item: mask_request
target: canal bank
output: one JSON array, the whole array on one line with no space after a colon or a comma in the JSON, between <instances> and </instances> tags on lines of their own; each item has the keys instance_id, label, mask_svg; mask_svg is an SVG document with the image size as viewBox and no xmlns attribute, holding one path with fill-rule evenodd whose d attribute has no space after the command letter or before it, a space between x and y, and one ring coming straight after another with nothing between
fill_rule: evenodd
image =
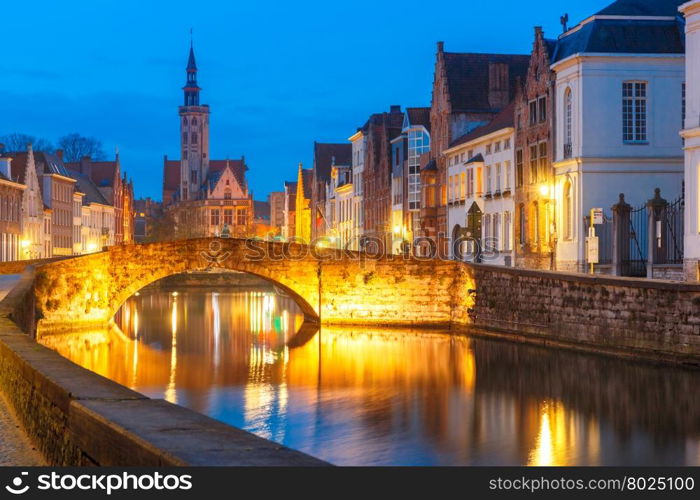
<instances>
[{"instance_id":1,"label":"canal bank","mask_svg":"<svg viewBox=\"0 0 700 500\"><path fill-rule=\"evenodd\" d=\"M445 326L443 316L446 311L454 329L497 335L507 339L596 352L615 356L697 366L698 354L696 336L700 334L696 318L700 287L695 285L465 265L453 262L423 263L421 273L408 280L401 275L407 269L389 261L367 266L360 280L337 280L332 287L320 287L325 294L352 293L357 310L365 307L368 315L358 315L354 322L361 325L369 315L375 326L382 325L381 310L387 305L393 319L402 296L410 296L413 317L420 317L421 307L440 311L439 321L414 321L415 326L436 328ZM230 440L233 451L249 438L261 439L162 400L151 399L81 368L36 343L10 321L28 324L36 319L32 292L33 276L27 272L19 285L0 305L0 384L30 435L34 437L51 464L172 464L193 463L204 464L239 463L260 464L321 462L263 439L241 454L221 450L221 440ZM203 436L201 441L188 441L186 445L198 448L196 455L182 447L180 431ZM339 306L329 295L321 306L331 308ZM430 276L430 286L417 286L421 276ZM340 278L349 271L334 267ZM372 301L381 296L380 308ZM85 438L97 434L101 439Z\"/></svg>"},{"instance_id":2,"label":"canal bank","mask_svg":"<svg viewBox=\"0 0 700 500\"><path fill-rule=\"evenodd\" d=\"M23 332L10 318L24 299L33 282L33 270L28 268L17 285L0 304L0 387L32 442L50 465L153 466L199 465L235 466L246 465L318 466L327 464L308 455L284 447L177 405L144 396L74 364L53 351L38 344Z\"/></svg>"}]
</instances>

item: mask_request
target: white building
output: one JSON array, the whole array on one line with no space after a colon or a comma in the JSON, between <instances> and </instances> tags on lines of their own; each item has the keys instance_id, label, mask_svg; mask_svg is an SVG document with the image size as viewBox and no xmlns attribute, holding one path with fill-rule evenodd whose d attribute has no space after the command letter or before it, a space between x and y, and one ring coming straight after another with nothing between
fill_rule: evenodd
<instances>
[{"instance_id":1,"label":"white building","mask_svg":"<svg viewBox=\"0 0 700 500\"><path fill-rule=\"evenodd\" d=\"M685 67L682 33L683 27L677 16L678 0L619 0L563 33L554 44L551 69L556 72L555 103L556 114L554 163L555 181L551 194L555 201L557 233L557 270L585 270L585 236L584 218L592 208L602 208L609 216L611 206L617 202L620 193L624 193L627 203L637 208L653 197L654 188L660 188L662 196L670 201L680 197L683 178L682 143L677 131L681 122Z\"/></svg>"},{"instance_id":2,"label":"white building","mask_svg":"<svg viewBox=\"0 0 700 500\"><path fill-rule=\"evenodd\" d=\"M450 231L450 256L458 258L474 259L476 248L471 240L478 242L481 263L512 266L513 262L513 244L514 232L513 225L514 203L513 199L514 179L514 148L513 105L509 105L489 123L476 129L456 140L444 153L447 157L447 179L448 227Z\"/></svg>"},{"instance_id":3,"label":"white building","mask_svg":"<svg viewBox=\"0 0 700 500\"><path fill-rule=\"evenodd\" d=\"M679 8L686 18L686 75L685 98L685 120L682 135L685 140L685 229L684 252L686 279L693 281L700 281L700 206L699 202L700 186L700 0L694 0L684 4Z\"/></svg>"},{"instance_id":4,"label":"white building","mask_svg":"<svg viewBox=\"0 0 700 500\"><path fill-rule=\"evenodd\" d=\"M359 250L359 242L364 232L363 185L363 176L365 159L366 141L366 137L362 129L360 129L348 139L352 144L352 184L353 186L351 216L352 220L352 233L349 246L349 250Z\"/></svg>"}]
</instances>

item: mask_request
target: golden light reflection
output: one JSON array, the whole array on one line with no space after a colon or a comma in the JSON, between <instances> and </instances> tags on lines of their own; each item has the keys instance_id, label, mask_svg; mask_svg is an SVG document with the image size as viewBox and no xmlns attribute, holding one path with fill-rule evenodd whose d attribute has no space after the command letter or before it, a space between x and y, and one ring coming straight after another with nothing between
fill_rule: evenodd
<instances>
[{"instance_id":1,"label":"golden light reflection","mask_svg":"<svg viewBox=\"0 0 700 500\"><path fill-rule=\"evenodd\" d=\"M659 400L652 399L655 418L638 419L649 411L618 397L620 393L635 395L629 376L606 377L620 384L619 391L597 386L594 378L585 382L586 394L566 398L583 385L578 377L550 379L572 364L564 354L560 365L552 353L542 359L540 351L524 351L509 344L478 341L465 336L413 330L327 327L302 347L288 348L287 343L303 321L303 315L290 298L267 291L204 293L179 290L179 294L145 292L128 300L122 311L120 330L45 336L41 342L84 367L144 393L189 406L196 411L210 413L233 407L241 419L233 423L278 442L299 434L312 442L333 427L338 434L328 438L339 447L334 452L338 463L354 463L358 456L381 455L401 441L404 432L416 432L408 438L450 456L455 464L601 465L610 446L602 441L602 429L633 428L653 429L658 423ZM689 429L682 454L688 464L700 462L700 433L697 426ZM694 405L686 403L689 410L686 427L697 421ZM609 426L611 418L629 418L632 424ZM680 377L674 387L687 387L686 377ZM646 376L659 377L652 369ZM670 386L662 378L664 391ZM599 372L587 365L591 374Z\"/></svg>"},{"instance_id":2,"label":"golden light reflection","mask_svg":"<svg viewBox=\"0 0 700 500\"><path fill-rule=\"evenodd\" d=\"M171 403L177 403L176 379L177 371L177 301L176 299L177 293L173 291L173 296L171 318L171 344L170 371L168 384L164 394L164 398Z\"/></svg>"}]
</instances>

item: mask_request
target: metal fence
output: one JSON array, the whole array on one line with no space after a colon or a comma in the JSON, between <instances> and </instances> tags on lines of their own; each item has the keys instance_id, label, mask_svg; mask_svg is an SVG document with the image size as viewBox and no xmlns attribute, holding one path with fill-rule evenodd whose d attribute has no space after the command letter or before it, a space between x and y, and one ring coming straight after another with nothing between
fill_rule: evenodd
<instances>
[{"instance_id":1,"label":"metal fence","mask_svg":"<svg viewBox=\"0 0 700 500\"><path fill-rule=\"evenodd\" d=\"M673 202L667 204L663 210L660 219L656 221L654 249L655 249L654 264L683 264L684 212L684 197L682 196Z\"/></svg>"},{"instance_id":2,"label":"metal fence","mask_svg":"<svg viewBox=\"0 0 700 500\"><path fill-rule=\"evenodd\" d=\"M647 275L648 244L648 215L646 203L636 209L632 209L630 213L629 226L629 252L626 259L621 260L623 276L644 277Z\"/></svg>"}]
</instances>

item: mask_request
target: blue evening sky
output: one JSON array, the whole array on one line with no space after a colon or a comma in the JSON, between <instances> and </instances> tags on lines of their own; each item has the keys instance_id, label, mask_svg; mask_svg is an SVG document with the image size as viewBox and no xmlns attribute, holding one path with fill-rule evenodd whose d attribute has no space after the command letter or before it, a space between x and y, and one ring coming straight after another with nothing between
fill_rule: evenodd
<instances>
[{"instance_id":1,"label":"blue evening sky","mask_svg":"<svg viewBox=\"0 0 700 500\"><path fill-rule=\"evenodd\" d=\"M561 33L560 15L568 11L571 25L601 9L613 0L580 0L575 2L506 0L494 1L385 1L381 0L268 2L108 0L72 1L34 0L29 11L24 2L3 2L2 11L3 52L0 61L0 135L17 131L54 140L65 133L76 132L101 139L110 156L118 145L123 167L134 180L136 195L161 199L163 155L179 159L177 106L181 105L190 26L193 30L203 103L211 105L211 158L220 159L245 155L250 168L247 179L256 199L264 199L269 191L281 190L284 179L295 180L298 161L311 168L313 142L343 142L374 112L387 111L390 105L430 106L436 40L444 40L447 52L530 53L534 25L541 25L550 38Z\"/></svg>"}]
</instances>

